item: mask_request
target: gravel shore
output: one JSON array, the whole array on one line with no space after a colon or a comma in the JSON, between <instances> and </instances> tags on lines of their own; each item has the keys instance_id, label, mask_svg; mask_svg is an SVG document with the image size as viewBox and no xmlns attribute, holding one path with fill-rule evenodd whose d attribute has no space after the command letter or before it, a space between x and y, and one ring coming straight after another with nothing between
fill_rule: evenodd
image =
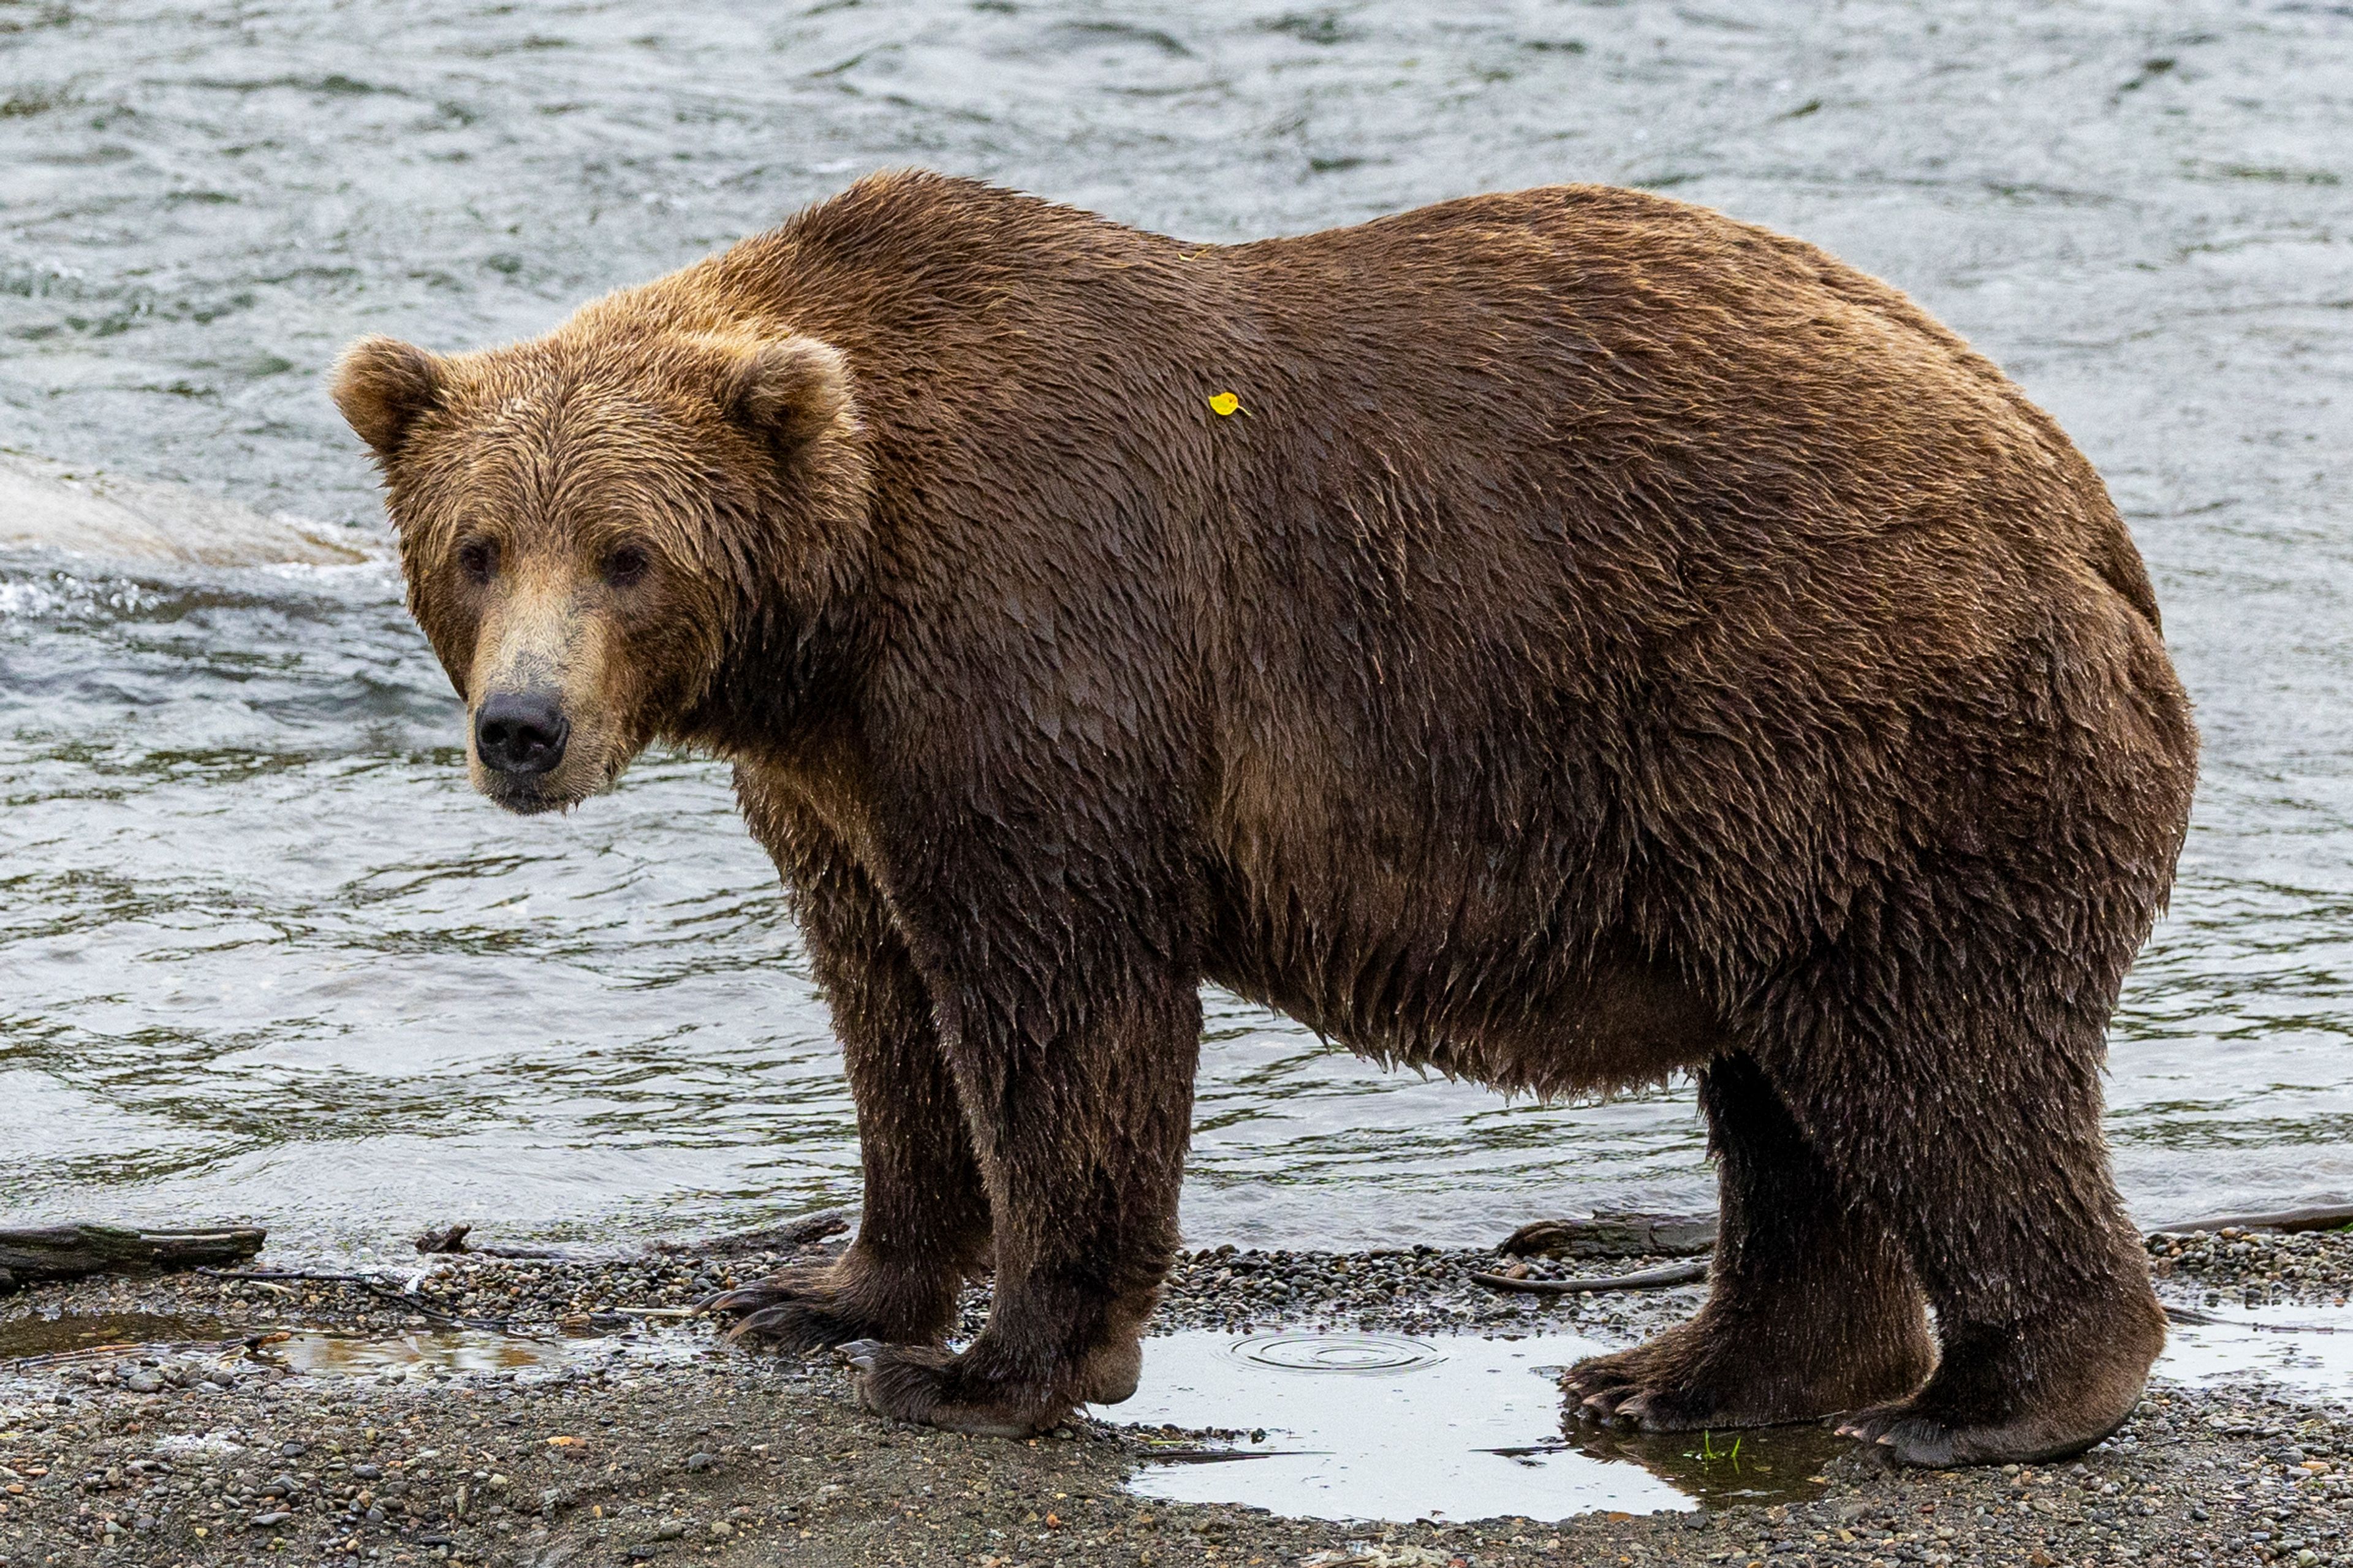
<instances>
[{"instance_id":1,"label":"gravel shore","mask_svg":"<svg viewBox=\"0 0 2353 1568\"><path fill-rule=\"evenodd\" d=\"M888 1425L858 1411L840 1365L745 1354L723 1345L704 1321L657 1317L789 1259L772 1251L734 1258L651 1256L597 1261L437 1258L411 1293L344 1282L179 1277L43 1288L8 1300L0 1340L0 1563L533 1564L687 1561L742 1563L1398 1565L1944 1563L2237 1563L2353 1565L2353 1415L2258 1383L2154 1386L2128 1425L2077 1464L1952 1472L1890 1472L1845 1447L1799 1435L1817 1467L1784 1496L1676 1513L1384 1525L1282 1519L1245 1507L1167 1504L1129 1494L1123 1483L1148 1451L1141 1433L1081 1422L1028 1443L975 1438ZM1222 1248L1187 1256L1175 1274L1158 1327L1328 1326L1423 1335L1564 1331L1628 1342L1689 1311L1696 1289L1562 1298L1497 1295L1469 1280L1499 1266L1492 1252L1256 1253ZM2152 1237L2152 1267L2168 1300L2188 1307L2259 1302L2342 1303L2353 1291L2353 1235ZM1618 1447L1704 1495L1689 1439L1648 1439ZM505 1325L453 1333L449 1320Z\"/></svg>"},{"instance_id":2,"label":"gravel shore","mask_svg":"<svg viewBox=\"0 0 2353 1568\"><path fill-rule=\"evenodd\" d=\"M2169 1300L2211 1306L2236 1303L2251 1307L2280 1303L2343 1304L2353 1293L2353 1234L2347 1231L2284 1235L2227 1229L2215 1234L2154 1235L2147 1242L2160 1294Z\"/></svg>"}]
</instances>

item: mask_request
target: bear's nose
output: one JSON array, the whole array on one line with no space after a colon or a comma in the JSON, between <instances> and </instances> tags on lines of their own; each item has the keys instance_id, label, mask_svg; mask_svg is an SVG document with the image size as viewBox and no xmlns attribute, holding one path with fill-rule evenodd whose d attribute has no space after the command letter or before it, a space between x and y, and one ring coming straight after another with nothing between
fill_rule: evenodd
<instances>
[{"instance_id":1,"label":"bear's nose","mask_svg":"<svg viewBox=\"0 0 2353 1568\"><path fill-rule=\"evenodd\" d=\"M569 726L554 696L543 692L496 692L482 703L476 719L476 750L485 764L501 773L518 777L543 774L556 767L563 758Z\"/></svg>"}]
</instances>

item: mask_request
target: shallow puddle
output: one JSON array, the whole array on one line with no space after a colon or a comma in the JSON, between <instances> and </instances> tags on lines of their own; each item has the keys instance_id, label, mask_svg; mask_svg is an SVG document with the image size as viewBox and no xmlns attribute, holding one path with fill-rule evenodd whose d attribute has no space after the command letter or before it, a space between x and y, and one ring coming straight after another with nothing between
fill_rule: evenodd
<instances>
[{"instance_id":1,"label":"shallow puddle","mask_svg":"<svg viewBox=\"0 0 2353 1568\"><path fill-rule=\"evenodd\" d=\"M1213 1441L1173 1437L1163 1461L1145 1467L1131 1484L1141 1494L1179 1501L1242 1503L1289 1515L1337 1519L1476 1519L1508 1515L1550 1520L1592 1511L1645 1512L1727 1502L1788 1500L1819 1492L1818 1465L1841 1445L1817 1428L1647 1437L1565 1429L1557 1369L1609 1347L1577 1335L1553 1334L1510 1340L1282 1333L1240 1340L1214 1332L1187 1332L1147 1340L1142 1386L1132 1401L1097 1413L1125 1424L1226 1433Z\"/></svg>"},{"instance_id":2,"label":"shallow puddle","mask_svg":"<svg viewBox=\"0 0 2353 1568\"><path fill-rule=\"evenodd\" d=\"M560 1364L578 1358L586 1342L565 1339L538 1340L479 1330L448 1330L383 1336L349 1336L311 1331L290 1332L284 1341L263 1347L260 1352L303 1373L372 1376L414 1369L467 1372L508 1371Z\"/></svg>"},{"instance_id":3,"label":"shallow puddle","mask_svg":"<svg viewBox=\"0 0 2353 1568\"><path fill-rule=\"evenodd\" d=\"M505 1371L563 1364L611 1340L573 1337L539 1339L474 1329L450 1329L362 1335L317 1329L237 1326L199 1315L132 1314L29 1316L0 1321L0 1372L16 1372L134 1359L192 1358L273 1363L300 1373L369 1376L419 1371L471 1372Z\"/></svg>"},{"instance_id":4,"label":"shallow puddle","mask_svg":"<svg viewBox=\"0 0 2353 1568\"><path fill-rule=\"evenodd\" d=\"M2169 1329L2168 1349L2155 1369L2156 1376L2194 1384L2257 1377L2291 1392L2342 1405L2353 1401L2353 1307L2287 1307L2250 1310L2212 1310L2201 1314L2211 1321L2175 1322Z\"/></svg>"},{"instance_id":5,"label":"shallow puddle","mask_svg":"<svg viewBox=\"0 0 2353 1568\"><path fill-rule=\"evenodd\" d=\"M128 1313L99 1315L23 1316L0 1321L0 1363L57 1364L157 1352L182 1353L241 1348L244 1339L218 1320L200 1316Z\"/></svg>"},{"instance_id":6,"label":"shallow puddle","mask_svg":"<svg viewBox=\"0 0 2353 1568\"><path fill-rule=\"evenodd\" d=\"M1364 1520L1557 1518L1595 1511L1637 1512L1803 1500L1822 1490L1821 1466L1854 1446L1817 1426L1716 1434L1620 1434L1567 1422L1556 1370L1610 1346L1567 1333L1508 1340L1282 1333L1246 1338L1189 1331L1146 1341L1143 1383L1133 1400L1095 1414L1139 1428L1184 1428L1130 1483L1139 1494L1178 1501L1242 1503L1293 1516ZM2353 1308L2283 1308L2204 1314L2212 1321L2176 1324L2157 1376L2193 1384L2253 1377L2332 1402L2353 1398Z\"/></svg>"}]
</instances>

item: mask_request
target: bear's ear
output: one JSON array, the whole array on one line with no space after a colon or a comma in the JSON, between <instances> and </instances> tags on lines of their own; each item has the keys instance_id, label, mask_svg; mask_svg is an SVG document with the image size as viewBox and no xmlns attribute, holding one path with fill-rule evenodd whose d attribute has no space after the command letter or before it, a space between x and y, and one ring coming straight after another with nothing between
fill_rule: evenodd
<instances>
[{"instance_id":1,"label":"bear's ear","mask_svg":"<svg viewBox=\"0 0 2353 1568\"><path fill-rule=\"evenodd\" d=\"M847 363L838 351L817 339L797 336L761 345L742 354L723 375L719 401L730 419L782 450L798 448L850 416L851 399Z\"/></svg>"},{"instance_id":2,"label":"bear's ear","mask_svg":"<svg viewBox=\"0 0 2353 1568\"><path fill-rule=\"evenodd\" d=\"M340 359L331 383L331 395L352 428L381 457L389 459L400 449L416 420L434 407L440 399L446 376L443 363L413 344L385 336L372 336L353 343Z\"/></svg>"}]
</instances>

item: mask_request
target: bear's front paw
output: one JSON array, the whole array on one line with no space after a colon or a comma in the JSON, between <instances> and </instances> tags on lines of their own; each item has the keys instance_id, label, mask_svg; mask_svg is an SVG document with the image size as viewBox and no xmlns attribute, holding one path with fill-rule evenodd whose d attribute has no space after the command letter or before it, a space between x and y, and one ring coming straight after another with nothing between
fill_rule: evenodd
<instances>
[{"instance_id":1,"label":"bear's front paw","mask_svg":"<svg viewBox=\"0 0 2353 1568\"><path fill-rule=\"evenodd\" d=\"M710 1298L701 1304L705 1311L742 1315L728 1338L801 1355L858 1340L875 1331L836 1280L834 1268L818 1267L786 1271L754 1284Z\"/></svg>"},{"instance_id":2,"label":"bear's front paw","mask_svg":"<svg viewBox=\"0 0 2353 1568\"><path fill-rule=\"evenodd\" d=\"M992 1379L980 1371L972 1353L959 1355L927 1346L891 1345L862 1340L841 1347L858 1373L856 1386L862 1405L880 1416L976 1435L1021 1438L1052 1428L1073 1412L1073 1403L1008 1379Z\"/></svg>"}]
</instances>

